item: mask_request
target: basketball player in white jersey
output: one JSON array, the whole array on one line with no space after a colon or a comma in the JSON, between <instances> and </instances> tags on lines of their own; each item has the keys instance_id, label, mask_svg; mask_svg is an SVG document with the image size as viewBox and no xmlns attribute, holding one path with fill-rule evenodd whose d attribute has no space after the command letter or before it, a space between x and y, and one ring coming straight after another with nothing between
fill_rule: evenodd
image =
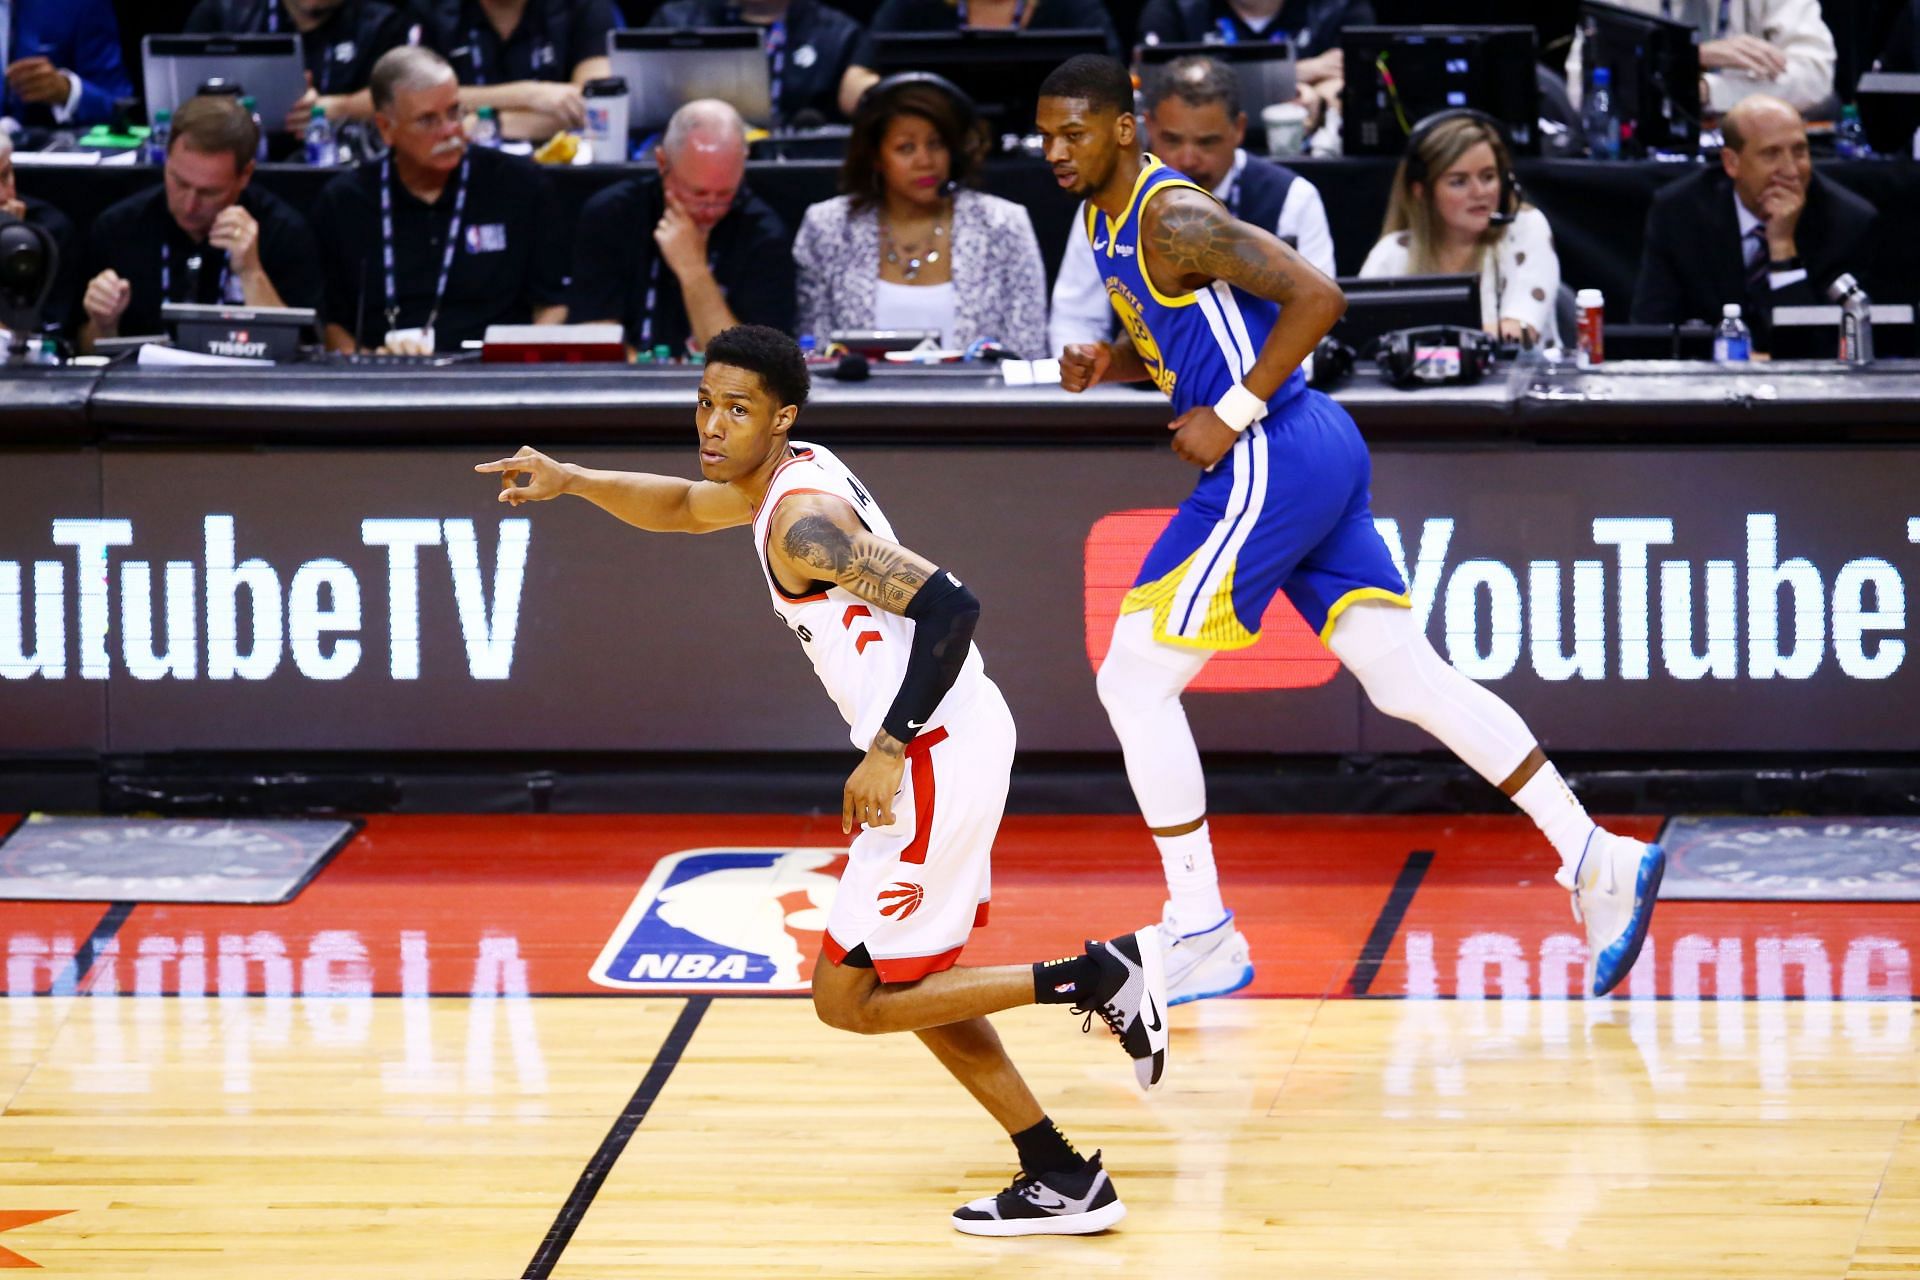
<instances>
[{"instance_id":1,"label":"basketball player in white jersey","mask_svg":"<svg viewBox=\"0 0 1920 1280\"><path fill-rule=\"evenodd\" d=\"M900 545L870 493L827 449L788 439L808 392L808 370L796 342L778 330L745 324L721 332L708 345L695 418L702 480L588 469L558 462L530 448L475 469L502 474L501 501L514 505L574 493L642 530L699 533L751 526L753 552L778 615L793 631L865 755L843 789L843 831L859 829L831 909L812 987L817 1014L833 1027L866 1034L911 1031L1009 1132L1023 1171L1004 1192L963 1205L951 1218L958 1230L979 1235L1086 1234L1108 1227L1126 1214L1100 1161L1079 1156L1043 1111L1004 1050L986 1015L1032 1003L1072 1004L1076 1012L1102 1018L1130 1053L1143 1088L1161 1082L1166 1056L1165 982L1155 929L1087 945L1083 956L994 969L955 966L971 931L987 918L991 846L1003 813L1014 746L1014 723L972 640L980 605L958 578Z\"/></svg>"},{"instance_id":2,"label":"basketball player in white jersey","mask_svg":"<svg viewBox=\"0 0 1920 1280\"><path fill-rule=\"evenodd\" d=\"M1205 470L1148 555L1123 607L1096 684L1122 747L1128 776L1160 852L1171 892L1162 923L1173 1003L1225 994L1253 978L1249 951L1220 895L1206 818L1202 764L1179 696L1214 652L1253 645L1272 597L1281 590L1382 712L1420 725L1501 790L1535 821L1562 860L1559 875L1587 929L1591 995L1605 995L1629 972L1643 944L1666 859L1662 849L1597 828L1513 708L1442 660L1412 616L1405 585L1372 520L1369 453L1350 417L1332 399L1306 387L1299 366L1346 308L1340 289L1271 233L1237 220L1208 191L1139 149L1130 74L1114 59L1080 54L1051 73L1040 92L1036 123L1058 183L1088 202L1083 227L1124 332L1117 342L1069 346L1062 354L1062 386L1073 392L1102 381L1153 380L1172 401L1175 453Z\"/></svg>"}]
</instances>

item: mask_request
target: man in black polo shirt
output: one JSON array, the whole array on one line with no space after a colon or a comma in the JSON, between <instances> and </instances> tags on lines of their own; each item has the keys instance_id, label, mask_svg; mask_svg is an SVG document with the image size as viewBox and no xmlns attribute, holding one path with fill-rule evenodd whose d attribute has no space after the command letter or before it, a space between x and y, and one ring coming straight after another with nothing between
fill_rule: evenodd
<instances>
[{"instance_id":1,"label":"man in black polo shirt","mask_svg":"<svg viewBox=\"0 0 1920 1280\"><path fill-rule=\"evenodd\" d=\"M427 41L453 64L461 86L460 103L468 111L491 105L499 114L503 136L516 139L544 139L563 129L579 129L586 121L581 85L608 75L607 33L626 24L614 0L417 0L416 9L427 21Z\"/></svg>"},{"instance_id":2,"label":"man in black polo shirt","mask_svg":"<svg viewBox=\"0 0 1920 1280\"><path fill-rule=\"evenodd\" d=\"M336 350L381 349L402 353L460 350L463 340L482 338L488 324L564 322L564 247L554 230L559 220L549 182L530 161L467 145L454 71L442 56L425 47L403 46L385 53L374 68L371 91L377 125L392 154L334 179L322 192L313 217L328 280L328 345Z\"/></svg>"},{"instance_id":3,"label":"man in black polo shirt","mask_svg":"<svg viewBox=\"0 0 1920 1280\"><path fill-rule=\"evenodd\" d=\"M648 23L651 28L683 28L755 26L766 28L765 46L769 64L774 109L780 124L805 123L810 112L817 122L846 119L839 105L861 31L853 19L819 0L667 0ZM849 98L857 98L857 92L849 90Z\"/></svg>"},{"instance_id":4,"label":"man in black polo shirt","mask_svg":"<svg viewBox=\"0 0 1920 1280\"><path fill-rule=\"evenodd\" d=\"M204 96L191 99L174 115L161 188L130 197L104 210L91 227L81 346L86 351L101 337L160 333L162 301L211 304L223 301L255 307L319 307L323 287L313 235L304 219L287 204L264 190L250 188L259 133L247 112L230 96Z\"/></svg>"},{"instance_id":5,"label":"man in black polo shirt","mask_svg":"<svg viewBox=\"0 0 1920 1280\"><path fill-rule=\"evenodd\" d=\"M223 34L293 33L298 36L309 81L309 92L294 104L281 128L303 136L313 107L321 106L331 121L370 119L372 110L368 87L374 62L389 49L419 40L420 26L399 4L376 0L199 0L184 26L188 33Z\"/></svg>"},{"instance_id":6,"label":"man in black polo shirt","mask_svg":"<svg viewBox=\"0 0 1920 1280\"><path fill-rule=\"evenodd\" d=\"M595 194L583 208L577 233L570 315L580 322L620 321L629 347L645 352L662 343L676 356L701 347L718 332L740 323L756 323L790 331L794 322L795 284L789 234L776 213L743 185L746 153L743 122L731 105L700 99L678 109L655 155L661 177L624 181Z\"/></svg>"}]
</instances>

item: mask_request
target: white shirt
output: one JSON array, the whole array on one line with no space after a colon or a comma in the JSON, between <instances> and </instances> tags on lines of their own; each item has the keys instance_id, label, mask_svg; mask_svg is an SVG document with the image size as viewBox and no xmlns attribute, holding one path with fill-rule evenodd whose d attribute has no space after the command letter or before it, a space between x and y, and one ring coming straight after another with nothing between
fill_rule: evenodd
<instances>
[{"instance_id":1,"label":"white shirt","mask_svg":"<svg viewBox=\"0 0 1920 1280\"><path fill-rule=\"evenodd\" d=\"M939 285L917 286L881 280L876 280L873 327L883 330L930 330L938 333L943 344L947 342L955 327L956 304L954 286L950 281Z\"/></svg>"},{"instance_id":2,"label":"white shirt","mask_svg":"<svg viewBox=\"0 0 1920 1280\"><path fill-rule=\"evenodd\" d=\"M1770 251L1763 233L1754 237L1754 230L1764 228L1764 221L1751 212L1735 191L1733 198L1740 233L1744 264L1750 272L1761 256L1768 255ZM1807 273L1802 265L1780 271L1770 271L1768 275L1769 287L1775 289L1784 288L1807 278ZM1758 254L1752 250L1757 242Z\"/></svg>"},{"instance_id":3,"label":"white shirt","mask_svg":"<svg viewBox=\"0 0 1920 1280\"><path fill-rule=\"evenodd\" d=\"M1780 97L1805 114L1834 93L1837 52L1831 32L1822 16L1819 0L1731 0L1726 27L1702 39L1716 39L1738 34L1753 34L1781 51L1788 67L1778 80L1761 79L1739 70L1712 70L1704 72L1708 90L1707 110L1720 115L1749 95L1764 92ZM1566 63L1566 77L1573 104L1579 106L1584 88L1582 32L1577 31ZM1662 0L1613 0L1623 6L1654 16L1662 16ZM1681 0L1675 0L1673 11L1680 21L1688 21L1694 14ZM1718 0L1706 0L1714 15L1713 27L1717 27Z\"/></svg>"},{"instance_id":4,"label":"white shirt","mask_svg":"<svg viewBox=\"0 0 1920 1280\"><path fill-rule=\"evenodd\" d=\"M1067 344L1109 341L1113 333L1114 316L1090 245L1084 233L1086 210L1084 201L1077 207L1062 263L1053 288L1049 326L1049 348L1057 355ZM1322 197L1306 178L1298 176L1289 188L1273 233L1295 241L1299 254L1329 278L1335 275L1333 242ZM1234 187L1248 160L1244 149L1236 149L1233 167L1212 194L1228 204Z\"/></svg>"},{"instance_id":5,"label":"white shirt","mask_svg":"<svg viewBox=\"0 0 1920 1280\"><path fill-rule=\"evenodd\" d=\"M1560 269L1549 223L1541 210L1523 207L1491 252L1484 254L1481 269L1481 293L1483 325L1489 332L1497 331L1498 318L1513 318L1533 328L1544 343L1559 344L1556 311L1560 283ZM1409 233L1399 232L1382 237L1370 252L1359 273L1362 279L1412 275Z\"/></svg>"}]
</instances>

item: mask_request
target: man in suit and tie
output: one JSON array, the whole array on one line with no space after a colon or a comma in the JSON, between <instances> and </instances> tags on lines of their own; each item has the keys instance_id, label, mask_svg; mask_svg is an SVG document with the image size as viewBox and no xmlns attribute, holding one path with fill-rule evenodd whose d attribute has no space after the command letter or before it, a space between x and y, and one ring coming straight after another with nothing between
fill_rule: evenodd
<instances>
[{"instance_id":1,"label":"man in suit and tie","mask_svg":"<svg viewBox=\"0 0 1920 1280\"><path fill-rule=\"evenodd\" d=\"M1825 304L1827 287L1839 274L1852 273L1871 294L1875 287L1873 243L1877 214L1872 204L1812 171L1804 123L1794 107L1777 98L1757 94L1741 101L1722 119L1721 170L1708 169L1668 186L1656 197L1646 222L1642 263L1632 309L1635 323L1672 323L1692 319L1717 320L1725 303L1741 303L1757 349L1767 349L1773 307Z\"/></svg>"},{"instance_id":2,"label":"man in suit and tie","mask_svg":"<svg viewBox=\"0 0 1920 1280\"><path fill-rule=\"evenodd\" d=\"M6 82L0 97L0 113L28 126L85 125L109 120L116 99L132 97L133 89L122 64L117 22L110 0L0 0L0 66L4 66Z\"/></svg>"}]
</instances>

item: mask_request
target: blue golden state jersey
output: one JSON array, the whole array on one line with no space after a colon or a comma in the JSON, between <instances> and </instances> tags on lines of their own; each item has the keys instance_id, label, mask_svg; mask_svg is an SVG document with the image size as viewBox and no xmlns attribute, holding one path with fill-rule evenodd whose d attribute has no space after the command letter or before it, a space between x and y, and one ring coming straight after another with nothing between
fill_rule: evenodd
<instances>
[{"instance_id":1,"label":"blue golden state jersey","mask_svg":"<svg viewBox=\"0 0 1920 1280\"><path fill-rule=\"evenodd\" d=\"M1278 315L1278 305L1218 280L1198 291L1180 295L1165 295L1147 278L1140 236L1142 208L1153 195L1168 187L1187 187L1213 198L1206 190L1151 155L1144 155L1142 169L1121 218L1114 220L1088 201L1085 226L1109 299L1156 385L1171 398L1176 413L1214 403L1250 370ZM1296 368L1269 403L1278 405L1304 391L1304 377Z\"/></svg>"}]
</instances>

